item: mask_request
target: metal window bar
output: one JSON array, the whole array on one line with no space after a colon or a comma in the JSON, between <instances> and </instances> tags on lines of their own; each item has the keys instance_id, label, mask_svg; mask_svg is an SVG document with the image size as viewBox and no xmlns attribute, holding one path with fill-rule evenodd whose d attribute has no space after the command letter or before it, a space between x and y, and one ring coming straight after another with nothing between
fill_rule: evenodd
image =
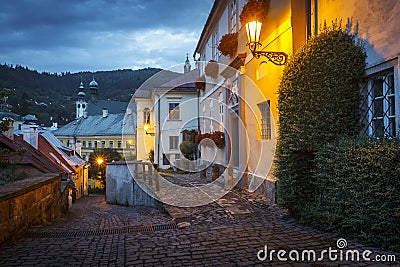
<instances>
[{"instance_id":1,"label":"metal window bar","mask_svg":"<svg viewBox=\"0 0 400 267\"><path fill-rule=\"evenodd\" d=\"M261 139L264 140L270 140L271 138L271 123L270 106L270 102L269 100L258 104L258 108L260 109L261 113Z\"/></svg>"},{"instance_id":2,"label":"metal window bar","mask_svg":"<svg viewBox=\"0 0 400 267\"><path fill-rule=\"evenodd\" d=\"M362 92L366 93L363 97L361 105L362 119L361 119L365 126L361 134L379 138L380 137L395 138L397 134L395 114L395 97L394 78L393 71L389 71L382 74L373 76L367 79L362 88Z\"/></svg>"}]
</instances>

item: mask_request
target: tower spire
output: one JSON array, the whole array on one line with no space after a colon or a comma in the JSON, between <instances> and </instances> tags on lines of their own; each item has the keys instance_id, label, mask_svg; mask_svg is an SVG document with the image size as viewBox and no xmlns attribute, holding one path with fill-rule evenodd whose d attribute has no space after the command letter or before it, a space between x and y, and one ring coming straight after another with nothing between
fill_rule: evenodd
<instances>
[{"instance_id":1,"label":"tower spire","mask_svg":"<svg viewBox=\"0 0 400 267\"><path fill-rule=\"evenodd\" d=\"M184 73L187 73L191 71L191 65L189 61L189 57L188 59L189 54L187 52L187 55L184 67Z\"/></svg>"}]
</instances>

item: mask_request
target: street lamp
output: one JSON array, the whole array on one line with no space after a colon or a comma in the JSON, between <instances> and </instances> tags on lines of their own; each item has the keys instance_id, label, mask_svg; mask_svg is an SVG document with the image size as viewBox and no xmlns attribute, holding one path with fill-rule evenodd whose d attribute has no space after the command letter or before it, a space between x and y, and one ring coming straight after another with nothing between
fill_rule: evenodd
<instances>
[{"instance_id":1,"label":"street lamp","mask_svg":"<svg viewBox=\"0 0 400 267\"><path fill-rule=\"evenodd\" d=\"M261 32L262 24L261 22L256 20L257 21L253 21L246 23L246 30L248 41L247 45L248 45L250 50L255 58L259 59L261 55L262 56L266 57L268 61L269 61L276 65L285 65L288 57L286 53L282 52L260 51L256 49L261 48L262 44L260 42L260 36Z\"/></svg>"},{"instance_id":2,"label":"street lamp","mask_svg":"<svg viewBox=\"0 0 400 267\"><path fill-rule=\"evenodd\" d=\"M99 156L96 160L97 164L100 165L103 163L104 163L104 159L100 157Z\"/></svg>"},{"instance_id":3,"label":"street lamp","mask_svg":"<svg viewBox=\"0 0 400 267\"><path fill-rule=\"evenodd\" d=\"M143 127L145 132L147 135L151 135L153 136L156 134L154 133L150 133L148 132L149 128L149 124L147 123L143 125L145 126Z\"/></svg>"}]
</instances>

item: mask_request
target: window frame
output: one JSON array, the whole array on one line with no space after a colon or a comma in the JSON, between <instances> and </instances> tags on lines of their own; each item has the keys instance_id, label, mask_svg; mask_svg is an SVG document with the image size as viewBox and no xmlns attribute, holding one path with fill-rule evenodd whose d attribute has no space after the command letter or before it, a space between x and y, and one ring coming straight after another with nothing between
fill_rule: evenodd
<instances>
[{"instance_id":1,"label":"window frame","mask_svg":"<svg viewBox=\"0 0 400 267\"><path fill-rule=\"evenodd\" d=\"M180 113L180 107L181 103L176 101L170 101L172 102L168 102L168 120L175 121L177 121L181 119ZM172 109L171 110L171 105L177 105ZM174 114L173 116L171 115Z\"/></svg>"},{"instance_id":2,"label":"window frame","mask_svg":"<svg viewBox=\"0 0 400 267\"><path fill-rule=\"evenodd\" d=\"M271 140L272 138L272 129L271 114L270 99L265 101L257 104L258 109L260 110L261 116L260 135L261 140Z\"/></svg>"},{"instance_id":3,"label":"window frame","mask_svg":"<svg viewBox=\"0 0 400 267\"><path fill-rule=\"evenodd\" d=\"M169 136L169 150L179 150L179 136Z\"/></svg>"}]
</instances>

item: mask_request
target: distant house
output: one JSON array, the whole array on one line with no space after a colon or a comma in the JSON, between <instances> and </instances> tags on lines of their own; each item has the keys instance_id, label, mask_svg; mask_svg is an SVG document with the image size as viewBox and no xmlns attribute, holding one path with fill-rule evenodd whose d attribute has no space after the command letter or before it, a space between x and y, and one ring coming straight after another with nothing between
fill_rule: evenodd
<instances>
[{"instance_id":1,"label":"distant house","mask_svg":"<svg viewBox=\"0 0 400 267\"><path fill-rule=\"evenodd\" d=\"M190 71L190 67L186 66L184 74L174 78L160 85L154 87L148 90L140 90L134 96L137 109L138 122L137 123L137 158L140 160L149 160L149 155L150 151L154 151L154 162L161 169L167 169L171 167L176 166L175 161L181 158L181 153L179 147L183 140L182 135L182 131L187 130L198 130L198 103L197 98L198 94L198 90L195 86L195 82L198 77L198 69ZM187 58L187 65L189 63Z\"/></svg>"},{"instance_id":2,"label":"distant house","mask_svg":"<svg viewBox=\"0 0 400 267\"><path fill-rule=\"evenodd\" d=\"M11 106L7 104L0 104L0 119L1 121L8 120L12 119L14 122L14 128L20 130L23 123L23 120L21 116L15 113L11 112Z\"/></svg>"}]
</instances>

